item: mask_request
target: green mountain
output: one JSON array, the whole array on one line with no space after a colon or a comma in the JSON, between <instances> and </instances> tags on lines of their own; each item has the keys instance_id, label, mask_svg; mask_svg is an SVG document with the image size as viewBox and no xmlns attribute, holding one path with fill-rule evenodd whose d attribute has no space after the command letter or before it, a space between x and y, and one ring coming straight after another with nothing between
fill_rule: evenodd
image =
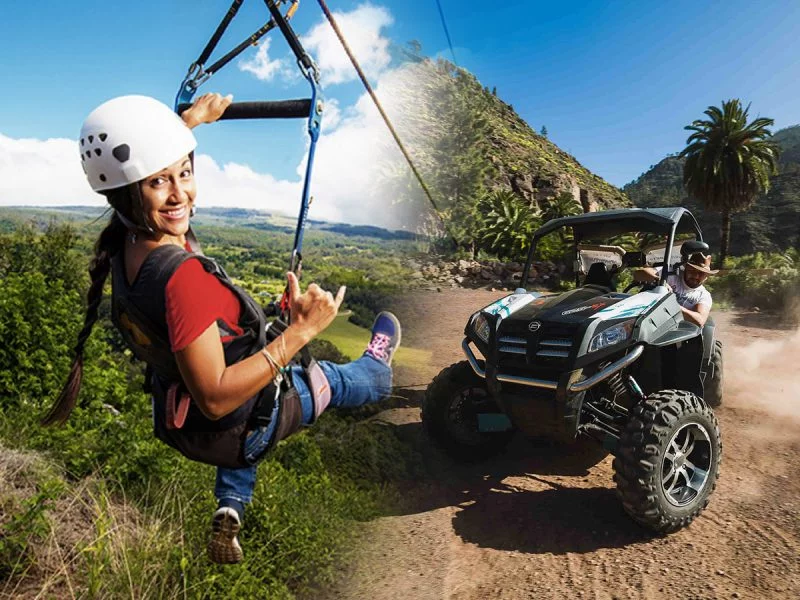
<instances>
[{"instance_id":1,"label":"green mountain","mask_svg":"<svg viewBox=\"0 0 800 600\"><path fill-rule=\"evenodd\" d=\"M451 228L459 229L457 236L465 239L480 226L481 216L477 203L483 195L494 190L513 190L531 207L545 209L548 200L567 194L573 198L577 212L607 208L630 206L630 202L621 191L581 165L578 160L535 131L505 102L469 72L441 59L436 61L420 59L388 94L400 133L438 205L445 213ZM427 203L422 197L418 186L409 176L396 173L395 197Z\"/></svg>"},{"instance_id":2,"label":"green mountain","mask_svg":"<svg viewBox=\"0 0 800 600\"><path fill-rule=\"evenodd\" d=\"M733 215L731 231L731 254L746 254L758 251L777 251L792 247L800 248L800 124L776 132L772 138L780 147L779 173L771 178L771 186L768 194L758 197L752 209ZM719 249L720 231L720 213L705 211L696 200L687 197L682 184L683 159L676 156L668 156L634 181L624 186L623 190L638 207L651 207L683 205L690 209L697 218L704 233L704 237L715 249Z\"/></svg>"}]
</instances>

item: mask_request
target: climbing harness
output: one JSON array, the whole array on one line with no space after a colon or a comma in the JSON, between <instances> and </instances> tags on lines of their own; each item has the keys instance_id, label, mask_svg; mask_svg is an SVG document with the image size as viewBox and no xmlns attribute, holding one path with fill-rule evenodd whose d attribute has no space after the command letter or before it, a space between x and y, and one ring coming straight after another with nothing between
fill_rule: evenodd
<instances>
[{"instance_id":1,"label":"climbing harness","mask_svg":"<svg viewBox=\"0 0 800 600\"><path fill-rule=\"evenodd\" d=\"M193 460L230 468L241 468L250 464L244 452L244 444L247 433L261 427L268 427L275 420L271 446L299 429L302 423L302 408L290 372L277 375L272 382L229 414L216 421L209 421L191 397L183 381L167 334L165 289L170 278L185 261L194 258L239 300L241 314L236 329L221 321L217 321L226 364L233 364L258 352L285 330L286 325L278 319L267 325L265 315L260 306L230 280L222 268L212 259L175 245L167 244L155 248L145 259L133 284L127 283L123 257L119 254L112 259L112 278L114 290L111 314L112 320L135 357L147 363L146 386L153 399L154 432L156 437ZM311 363L302 363L310 372L319 367L311 358ZM316 414L321 398L312 394Z\"/></svg>"},{"instance_id":2,"label":"climbing harness","mask_svg":"<svg viewBox=\"0 0 800 600\"><path fill-rule=\"evenodd\" d=\"M210 66L205 65L231 21L236 15L244 0L235 0L196 61L191 64L176 97L175 110L180 114L190 106L197 89L215 73L251 45L256 44L263 36L276 27L281 31L297 60L298 67L311 88L310 98L273 101L245 102L231 103L219 120L243 119L307 118L307 129L310 140L299 215L288 269L299 276L302 269L302 242L310 201L310 184L324 103L323 93L319 81L319 71L317 65L305 50L289 22L299 6L299 0L264 0L271 15L269 20L254 33ZM280 306L281 313L288 315L288 293L284 293ZM288 4L288 8L282 14L281 7Z\"/></svg>"}]
</instances>

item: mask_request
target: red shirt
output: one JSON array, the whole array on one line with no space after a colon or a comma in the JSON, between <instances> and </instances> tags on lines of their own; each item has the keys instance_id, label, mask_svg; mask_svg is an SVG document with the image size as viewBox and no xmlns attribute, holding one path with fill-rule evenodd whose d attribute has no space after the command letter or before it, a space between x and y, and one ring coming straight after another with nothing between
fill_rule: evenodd
<instances>
[{"instance_id":1,"label":"red shirt","mask_svg":"<svg viewBox=\"0 0 800 600\"><path fill-rule=\"evenodd\" d=\"M243 332L238 324L241 310L237 297L214 276L205 270L199 260L190 257L174 273L167 284L165 293L166 307L166 318L172 352L177 352L185 348L204 332L213 323L219 321L237 336ZM222 337L223 342L230 338Z\"/></svg>"}]
</instances>

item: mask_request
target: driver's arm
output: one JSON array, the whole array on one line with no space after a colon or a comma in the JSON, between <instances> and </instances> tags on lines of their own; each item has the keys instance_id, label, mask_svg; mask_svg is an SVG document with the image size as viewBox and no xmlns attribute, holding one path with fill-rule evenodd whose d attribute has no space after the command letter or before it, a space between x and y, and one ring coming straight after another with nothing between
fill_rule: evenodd
<instances>
[{"instance_id":1,"label":"driver's arm","mask_svg":"<svg viewBox=\"0 0 800 600\"><path fill-rule=\"evenodd\" d=\"M633 271L633 277L634 281L644 283L648 283L657 282L659 279L659 275L655 268L649 267L644 267Z\"/></svg>"},{"instance_id":2,"label":"driver's arm","mask_svg":"<svg viewBox=\"0 0 800 600\"><path fill-rule=\"evenodd\" d=\"M708 317L710 310L710 306L706 304L700 304L694 305L694 309L689 309L681 306L681 310L683 314L684 319L695 324L702 329Z\"/></svg>"}]
</instances>

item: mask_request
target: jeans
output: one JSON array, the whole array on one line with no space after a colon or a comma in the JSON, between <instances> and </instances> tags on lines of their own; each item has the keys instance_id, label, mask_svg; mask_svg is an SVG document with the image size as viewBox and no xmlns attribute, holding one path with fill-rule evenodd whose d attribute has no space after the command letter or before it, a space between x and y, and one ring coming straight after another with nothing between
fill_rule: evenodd
<instances>
[{"instance_id":1,"label":"jeans","mask_svg":"<svg viewBox=\"0 0 800 600\"><path fill-rule=\"evenodd\" d=\"M331 391L330 407L355 407L378 401L388 395L391 389L392 375L391 368L369 355L364 355L357 360L347 364L341 365L323 361L319 363L328 380ZM242 505L251 502L256 479L257 464L239 469L217 468L215 495L220 504L225 504L225 500L232 500ZM263 458L277 423L273 412L273 418L269 426L261 427L249 433L245 442L244 454L246 461L256 463ZM303 424L311 424L314 412L312 395L308 387L302 367L292 367L293 382L301 400Z\"/></svg>"}]
</instances>

